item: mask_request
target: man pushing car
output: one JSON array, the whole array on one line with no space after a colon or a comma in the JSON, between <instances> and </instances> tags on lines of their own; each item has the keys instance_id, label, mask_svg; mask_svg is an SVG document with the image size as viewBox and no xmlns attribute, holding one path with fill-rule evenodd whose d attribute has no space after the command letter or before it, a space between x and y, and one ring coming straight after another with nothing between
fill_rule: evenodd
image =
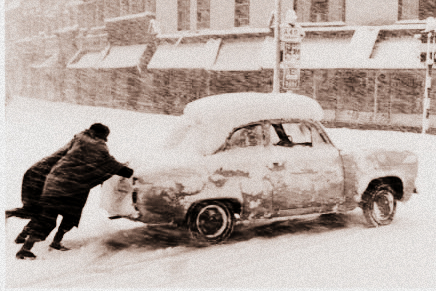
<instances>
[{"instance_id":1,"label":"man pushing car","mask_svg":"<svg viewBox=\"0 0 436 291\"><path fill-rule=\"evenodd\" d=\"M23 208L6 211L6 217L14 216L31 219L14 242L24 244L16 255L17 259L33 259L37 257L30 251L36 241L44 241L56 226L57 215L62 215L63 219L50 247L61 250L68 250L60 244L65 233L79 225L82 211L91 189L100 184L114 175L130 178L134 171L118 161L110 155L106 144L107 138L110 132L108 127L99 123L95 123L88 129L75 135L73 139L66 145L53 154L43 159L31 167L24 175L22 186L22 194Z\"/></svg>"}]
</instances>

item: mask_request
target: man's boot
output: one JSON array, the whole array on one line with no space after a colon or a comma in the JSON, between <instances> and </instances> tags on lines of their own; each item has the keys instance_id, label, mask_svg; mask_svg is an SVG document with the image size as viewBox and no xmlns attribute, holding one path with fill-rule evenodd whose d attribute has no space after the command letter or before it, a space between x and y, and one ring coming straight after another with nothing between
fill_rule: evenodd
<instances>
[{"instance_id":1,"label":"man's boot","mask_svg":"<svg viewBox=\"0 0 436 291\"><path fill-rule=\"evenodd\" d=\"M65 247L60 243L63 238L63 237L66 232L67 231L61 230L63 229L58 229L58 230L54 238L52 243L50 245L51 248L62 251L67 251L71 249Z\"/></svg>"},{"instance_id":2,"label":"man's boot","mask_svg":"<svg viewBox=\"0 0 436 291\"><path fill-rule=\"evenodd\" d=\"M21 233L16 237L15 242L17 244L21 244L25 242L27 235L28 237L28 231L26 226Z\"/></svg>"},{"instance_id":3,"label":"man's boot","mask_svg":"<svg viewBox=\"0 0 436 291\"><path fill-rule=\"evenodd\" d=\"M32 236L29 236L25 241L21 249L17 252L16 257L18 259L34 259L37 257L30 251L34 244L34 243L38 241L37 239Z\"/></svg>"}]
</instances>

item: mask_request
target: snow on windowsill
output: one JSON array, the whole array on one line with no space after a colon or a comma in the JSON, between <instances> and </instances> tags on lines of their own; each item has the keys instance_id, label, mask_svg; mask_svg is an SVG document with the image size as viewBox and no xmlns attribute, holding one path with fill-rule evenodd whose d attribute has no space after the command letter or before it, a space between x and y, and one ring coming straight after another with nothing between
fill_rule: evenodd
<instances>
[{"instance_id":1,"label":"snow on windowsill","mask_svg":"<svg viewBox=\"0 0 436 291\"><path fill-rule=\"evenodd\" d=\"M103 30L105 29L105 26L103 25L101 26L96 26L92 27L89 29L90 31Z\"/></svg>"},{"instance_id":2,"label":"snow on windowsill","mask_svg":"<svg viewBox=\"0 0 436 291\"><path fill-rule=\"evenodd\" d=\"M130 20L147 16L155 16L155 13L147 11L147 12L140 13L136 14L131 14L123 16L116 17L105 19L105 23L110 22L116 22L124 20Z\"/></svg>"},{"instance_id":3,"label":"snow on windowsill","mask_svg":"<svg viewBox=\"0 0 436 291\"><path fill-rule=\"evenodd\" d=\"M413 19L410 19L406 20L399 20L394 23L396 24L425 24L426 22L426 20Z\"/></svg>"},{"instance_id":4,"label":"snow on windowsill","mask_svg":"<svg viewBox=\"0 0 436 291\"><path fill-rule=\"evenodd\" d=\"M383 30L387 31L392 30L406 30L425 29L425 23L421 23L417 22L415 23L409 22L411 23L403 22L405 23L400 23L396 23L391 25L369 26L368 27L378 28L378 29L382 31ZM304 32L327 31L335 31L356 30L357 28L366 27L364 26L321 26L317 27L303 27Z\"/></svg>"},{"instance_id":5,"label":"snow on windowsill","mask_svg":"<svg viewBox=\"0 0 436 291\"><path fill-rule=\"evenodd\" d=\"M109 35L106 33L101 33L99 34L89 34L84 37L90 39L95 38L106 37Z\"/></svg>"},{"instance_id":6,"label":"snow on windowsill","mask_svg":"<svg viewBox=\"0 0 436 291\"><path fill-rule=\"evenodd\" d=\"M346 26L346 23L342 21L335 21L333 22L300 22L299 24L303 27L327 27L342 26Z\"/></svg>"},{"instance_id":7,"label":"snow on windowsill","mask_svg":"<svg viewBox=\"0 0 436 291\"><path fill-rule=\"evenodd\" d=\"M189 30L183 31L179 31L174 33L170 33L157 35L157 38L161 39L170 38L190 37L203 36L225 35L240 34L246 34L265 33L269 33L271 32L270 28L264 28L242 27L234 27L234 28L223 30L216 30L208 29L195 31Z\"/></svg>"},{"instance_id":8,"label":"snow on windowsill","mask_svg":"<svg viewBox=\"0 0 436 291\"><path fill-rule=\"evenodd\" d=\"M405 22L396 22L395 24L389 25L380 26L380 30L402 30L421 29L425 29L426 23L424 22L409 22L411 23Z\"/></svg>"},{"instance_id":9,"label":"snow on windowsill","mask_svg":"<svg viewBox=\"0 0 436 291\"><path fill-rule=\"evenodd\" d=\"M16 40L15 43L23 43L28 42L41 41L45 39L46 37L40 34L32 36L30 36Z\"/></svg>"},{"instance_id":10,"label":"snow on windowsill","mask_svg":"<svg viewBox=\"0 0 436 291\"><path fill-rule=\"evenodd\" d=\"M61 29L56 30L55 32L58 33L62 33L78 30L79 28L79 26L77 25L73 25L75 26L71 26L65 27Z\"/></svg>"},{"instance_id":11,"label":"snow on windowsill","mask_svg":"<svg viewBox=\"0 0 436 291\"><path fill-rule=\"evenodd\" d=\"M19 39L14 43L22 43L29 42L35 39L33 38L35 37L27 37Z\"/></svg>"},{"instance_id":12,"label":"snow on windowsill","mask_svg":"<svg viewBox=\"0 0 436 291\"><path fill-rule=\"evenodd\" d=\"M43 36L42 34L42 38L46 40L49 39L56 39L57 37L55 34L51 34L47 35L49 34L44 34Z\"/></svg>"}]
</instances>

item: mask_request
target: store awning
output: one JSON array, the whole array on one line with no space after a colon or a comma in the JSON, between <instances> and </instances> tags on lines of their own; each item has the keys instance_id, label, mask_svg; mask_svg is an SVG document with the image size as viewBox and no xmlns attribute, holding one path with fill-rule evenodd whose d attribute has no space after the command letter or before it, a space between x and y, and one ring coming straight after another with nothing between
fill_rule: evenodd
<instances>
[{"instance_id":1,"label":"store awning","mask_svg":"<svg viewBox=\"0 0 436 291\"><path fill-rule=\"evenodd\" d=\"M360 47L352 44L351 37L323 38L313 38L307 37L302 40L301 47L300 68L303 69L420 69L425 68L425 64L420 62L420 41L412 36L397 37L380 40L374 45L370 46L370 51L367 56L363 56ZM272 69L274 62L274 54L269 52L274 51L273 38L267 38L266 42L264 58L264 68Z\"/></svg>"},{"instance_id":2,"label":"store awning","mask_svg":"<svg viewBox=\"0 0 436 291\"><path fill-rule=\"evenodd\" d=\"M52 68L56 67L58 65L59 57L59 53L55 53L43 61L39 63L31 65L31 68L37 69Z\"/></svg>"},{"instance_id":3,"label":"store awning","mask_svg":"<svg viewBox=\"0 0 436 291\"><path fill-rule=\"evenodd\" d=\"M347 67L351 59L352 55L350 49L351 37L347 38L326 38L322 39L316 38L310 38L304 39L301 45L301 68L306 69L333 69Z\"/></svg>"},{"instance_id":4,"label":"store awning","mask_svg":"<svg viewBox=\"0 0 436 291\"><path fill-rule=\"evenodd\" d=\"M138 45L122 46L115 46L111 47L108 54L104 58L98 65L98 67L103 69L108 68L128 68L135 67L139 65L142 57L147 49L147 45L143 44Z\"/></svg>"},{"instance_id":5,"label":"store awning","mask_svg":"<svg viewBox=\"0 0 436 291\"><path fill-rule=\"evenodd\" d=\"M104 50L105 51L93 52L78 52L69 63L68 62L67 68L76 69L82 69L97 68L97 67L107 52Z\"/></svg>"},{"instance_id":6,"label":"store awning","mask_svg":"<svg viewBox=\"0 0 436 291\"><path fill-rule=\"evenodd\" d=\"M349 45L351 41L351 37L331 38L313 38L305 37L301 43L300 68L305 69L327 69L344 68L349 66L350 58L350 54ZM268 69L273 69L275 60L274 49L274 38L268 37L265 41L265 49L263 55L263 68Z\"/></svg>"},{"instance_id":7,"label":"store awning","mask_svg":"<svg viewBox=\"0 0 436 291\"><path fill-rule=\"evenodd\" d=\"M253 39L240 40L236 39L229 41L224 41L220 48L215 64L211 68L211 70L218 71L247 71L260 70L262 67L262 52L264 45L264 38L251 38ZM274 51L270 52L273 54Z\"/></svg>"},{"instance_id":8,"label":"store awning","mask_svg":"<svg viewBox=\"0 0 436 291\"><path fill-rule=\"evenodd\" d=\"M411 36L405 37L396 37L383 40L375 45L371 58L367 61L361 64L362 67L380 69L425 69L425 63L420 61L421 45L420 40Z\"/></svg>"},{"instance_id":9,"label":"store awning","mask_svg":"<svg viewBox=\"0 0 436 291\"><path fill-rule=\"evenodd\" d=\"M221 40L219 39L211 39L206 43L193 43L189 44L163 45L159 46L150 61L147 67L149 69L209 69L215 62L218 52Z\"/></svg>"}]
</instances>

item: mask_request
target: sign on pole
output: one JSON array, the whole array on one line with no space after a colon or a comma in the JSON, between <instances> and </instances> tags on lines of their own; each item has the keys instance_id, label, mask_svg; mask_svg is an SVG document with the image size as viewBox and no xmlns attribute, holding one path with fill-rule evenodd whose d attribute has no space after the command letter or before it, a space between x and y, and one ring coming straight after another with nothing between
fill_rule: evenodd
<instances>
[{"instance_id":1,"label":"sign on pole","mask_svg":"<svg viewBox=\"0 0 436 291\"><path fill-rule=\"evenodd\" d=\"M283 53L283 65L284 69L283 80L283 88L286 90L296 89L299 85L300 73L300 64L301 46L301 42L305 35L305 34L301 26L296 22L297 17L294 10L288 10L286 16L286 22L281 25L281 34L280 38L281 42L281 46Z\"/></svg>"},{"instance_id":2,"label":"sign on pole","mask_svg":"<svg viewBox=\"0 0 436 291\"><path fill-rule=\"evenodd\" d=\"M293 42L283 42L283 61L285 64L292 65L298 67L300 67L300 57L301 43Z\"/></svg>"},{"instance_id":3,"label":"sign on pole","mask_svg":"<svg viewBox=\"0 0 436 291\"><path fill-rule=\"evenodd\" d=\"M290 68L285 66L284 69L284 76L283 87L286 89L294 88L298 87L299 83L300 75L300 69L298 68Z\"/></svg>"}]
</instances>

